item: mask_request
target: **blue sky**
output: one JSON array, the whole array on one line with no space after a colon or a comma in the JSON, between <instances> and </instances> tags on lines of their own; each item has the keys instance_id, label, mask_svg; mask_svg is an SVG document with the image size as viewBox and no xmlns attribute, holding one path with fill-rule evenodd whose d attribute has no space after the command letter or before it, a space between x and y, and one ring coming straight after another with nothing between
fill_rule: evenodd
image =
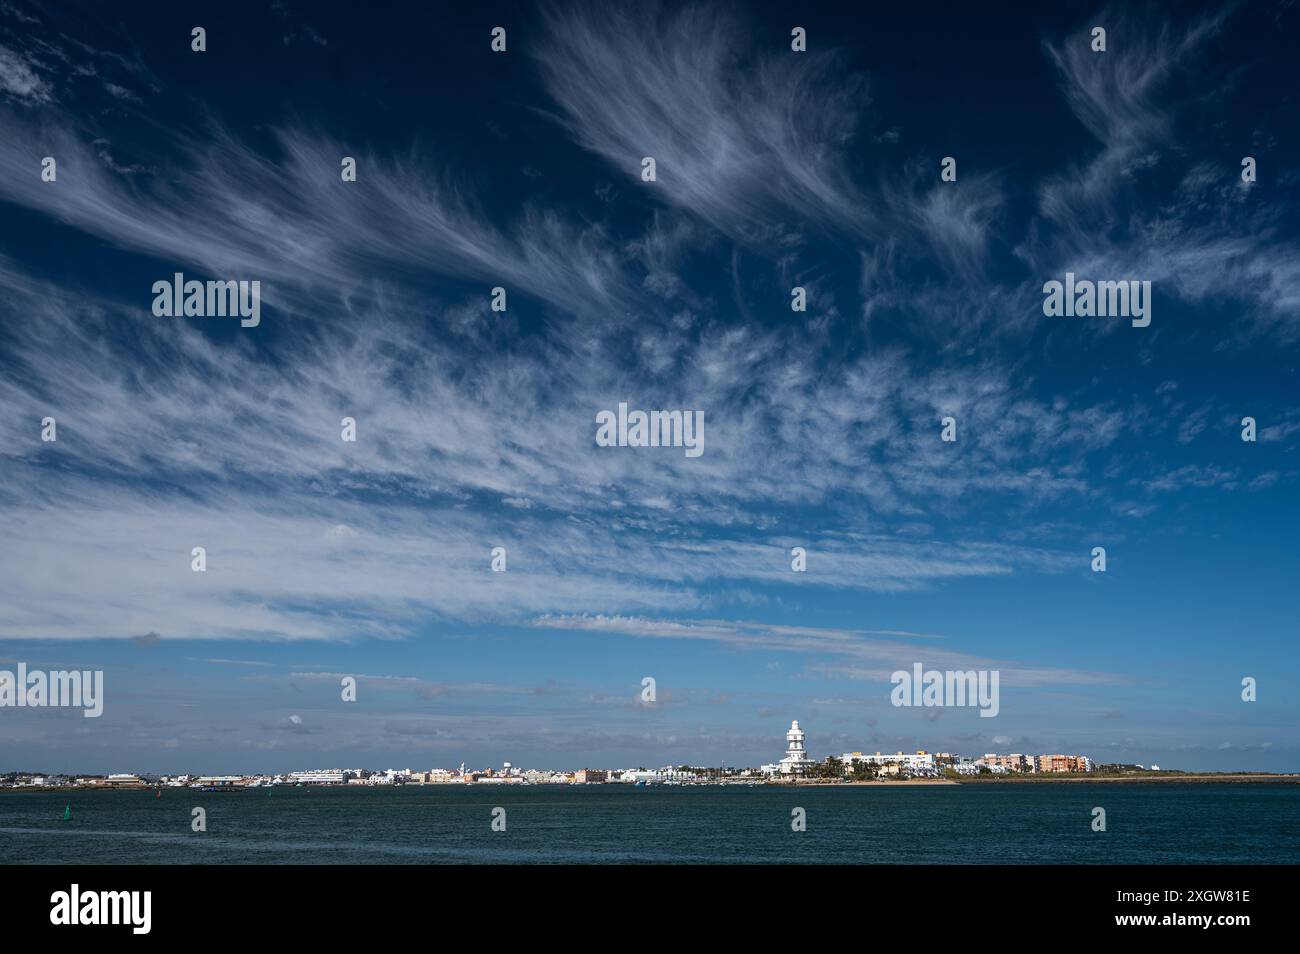
<instances>
[{"instance_id":1,"label":"blue sky","mask_svg":"<svg viewBox=\"0 0 1300 954\"><path fill-rule=\"evenodd\" d=\"M0 2L0 665L105 670L106 713L0 709L0 769L224 771L346 766L757 764L778 758L790 719L799 719L814 757L851 749L1058 752L1195 769L1299 769L1295 590L1300 256L1295 3L1166 8L1063 3L1046 12L815 5L483 4L458 14L410 3L382 16L300 3L43 7ZM1000 669L1001 711L893 708L888 674L912 666ZM1043 316L1042 285L1067 273L1152 282L1152 322ZM187 278L260 280L262 323L153 316L151 284L180 270ZM618 405L704 411L706 451L596 446L594 415ZM340 701L342 675L359 678L358 702ZM507 547L508 572L490 572L489 550ZM808 572L790 571L792 546L808 548ZM190 572L191 547L207 548L208 572ZM1242 677L1259 679L1259 701L1240 701ZM357 182L340 181L340 157L357 158ZM1092 547L1107 548L1107 573L1090 572ZM340 441L341 417L357 419L357 443ZM957 418L957 443L939 440L943 416ZM790 51L792 27L807 28L808 52ZM957 158L957 182L939 181L943 156ZM492 27L507 28L507 53L490 51ZM1258 420L1258 442L1239 439L1244 415ZM190 50L191 27L207 28L207 52ZM1241 181L1241 157L1257 158L1258 181ZM489 309L492 287L508 289L506 313ZM58 420L58 442L39 440L44 416ZM640 180L641 157L656 157L657 182ZM57 182L41 182L42 157L57 158ZM639 701L644 676L657 680L656 704ZM1092 27L1107 28L1107 52L1090 50ZM807 288L807 312L790 310L793 286Z\"/></svg>"}]
</instances>

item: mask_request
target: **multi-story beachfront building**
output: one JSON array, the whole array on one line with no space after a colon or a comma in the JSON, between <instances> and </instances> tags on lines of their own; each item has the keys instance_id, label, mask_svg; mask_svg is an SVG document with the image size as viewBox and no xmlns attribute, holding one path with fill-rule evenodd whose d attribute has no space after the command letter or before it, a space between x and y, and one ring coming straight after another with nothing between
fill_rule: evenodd
<instances>
[{"instance_id":1,"label":"multi-story beachfront building","mask_svg":"<svg viewBox=\"0 0 1300 954\"><path fill-rule=\"evenodd\" d=\"M1001 755L990 753L984 755L982 761L992 769L996 767L1008 772L1023 772L1030 771L1030 763L1028 758L1022 754Z\"/></svg>"},{"instance_id":2,"label":"multi-story beachfront building","mask_svg":"<svg viewBox=\"0 0 1300 954\"><path fill-rule=\"evenodd\" d=\"M1037 772L1052 773L1081 773L1094 771L1095 766L1093 760L1086 756L1056 754L1035 756L1015 753L1007 755L988 753L977 761L994 772L1029 773Z\"/></svg>"},{"instance_id":3,"label":"multi-story beachfront building","mask_svg":"<svg viewBox=\"0 0 1300 954\"><path fill-rule=\"evenodd\" d=\"M1086 757L1077 755L1066 755L1056 754L1039 756L1039 771L1050 773L1060 773L1087 772L1092 770L1092 760Z\"/></svg>"},{"instance_id":4,"label":"multi-story beachfront building","mask_svg":"<svg viewBox=\"0 0 1300 954\"><path fill-rule=\"evenodd\" d=\"M936 756L924 750L919 750L912 754L900 752L892 754L883 754L879 752L872 754L864 754L860 752L843 753L841 759L847 769L851 769L853 763L858 762L880 766L895 765L901 770L919 774L927 774L935 772L937 768Z\"/></svg>"}]
</instances>

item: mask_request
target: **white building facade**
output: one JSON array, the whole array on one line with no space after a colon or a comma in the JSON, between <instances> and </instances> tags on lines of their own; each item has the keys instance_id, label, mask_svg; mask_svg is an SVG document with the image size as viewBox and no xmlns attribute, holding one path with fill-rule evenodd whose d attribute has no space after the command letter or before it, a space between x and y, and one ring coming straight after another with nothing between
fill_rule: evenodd
<instances>
[{"instance_id":1,"label":"white building facade","mask_svg":"<svg viewBox=\"0 0 1300 954\"><path fill-rule=\"evenodd\" d=\"M842 757L843 764L849 768L856 762L878 765L896 764L900 769L915 773L933 774L937 771L935 755L924 751L919 751L913 754L899 752L892 754L883 754L879 752L872 754L866 754L859 752L845 753Z\"/></svg>"}]
</instances>

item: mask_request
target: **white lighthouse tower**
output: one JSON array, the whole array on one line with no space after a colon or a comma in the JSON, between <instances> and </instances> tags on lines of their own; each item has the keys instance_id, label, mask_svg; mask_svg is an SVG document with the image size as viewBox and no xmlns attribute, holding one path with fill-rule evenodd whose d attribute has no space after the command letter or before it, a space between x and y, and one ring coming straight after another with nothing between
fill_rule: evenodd
<instances>
[{"instance_id":1,"label":"white lighthouse tower","mask_svg":"<svg viewBox=\"0 0 1300 954\"><path fill-rule=\"evenodd\" d=\"M779 763L780 772L785 775L802 774L811 763L807 756L804 742L805 736L797 721L792 721L792 725L787 733L787 751L785 757Z\"/></svg>"}]
</instances>

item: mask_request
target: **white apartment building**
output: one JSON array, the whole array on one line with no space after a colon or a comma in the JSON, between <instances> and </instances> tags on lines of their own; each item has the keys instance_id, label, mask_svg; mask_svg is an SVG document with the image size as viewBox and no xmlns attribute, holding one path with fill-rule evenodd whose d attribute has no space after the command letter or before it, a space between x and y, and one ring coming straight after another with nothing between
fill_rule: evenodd
<instances>
[{"instance_id":1,"label":"white apartment building","mask_svg":"<svg viewBox=\"0 0 1300 954\"><path fill-rule=\"evenodd\" d=\"M531 784L559 784L567 782L568 780L563 773L543 770L527 770L524 774L525 780Z\"/></svg>"},{"instance_id":2,"label":"white apartment building","mask_svg":"<svg viewBox=\"0 0 1300 954\"><path fill-rule=\"evenodd\" d=\"M922 773L936 772L936 763L934 754L921 750L913 754L898 752L894 754L884 754L879 752L872 754L866 754L859 752L845 753L840 757L845 766L850 768L854 762L859 762L878 765L895 764L907 771Z\"/></svg>"},{"instance_id":3,"label":"white apartment building","mask_svg":"<svg viewBox=\"0 0 1300 954\"><path fill-rule=\"evenodd\" d=\"M628 783L642 782L649 783L675 781L690 781L698 778L696 773L682 770L672 766L666 766L655 770L624 770L618 774L618 781Z\"/></svg>"},{"instance_id":4,"label":"white apartment building","mask_svg":"<svg viewBox=\"0 0 1300 954\"><path fill-rule=\"evenodd\" d=\"M347 781L346 773L338 770L331 770L327 771L315 771L293 772L288 775L290 783L315 784L343 784Z\"/></svg>"}]
</instances>

